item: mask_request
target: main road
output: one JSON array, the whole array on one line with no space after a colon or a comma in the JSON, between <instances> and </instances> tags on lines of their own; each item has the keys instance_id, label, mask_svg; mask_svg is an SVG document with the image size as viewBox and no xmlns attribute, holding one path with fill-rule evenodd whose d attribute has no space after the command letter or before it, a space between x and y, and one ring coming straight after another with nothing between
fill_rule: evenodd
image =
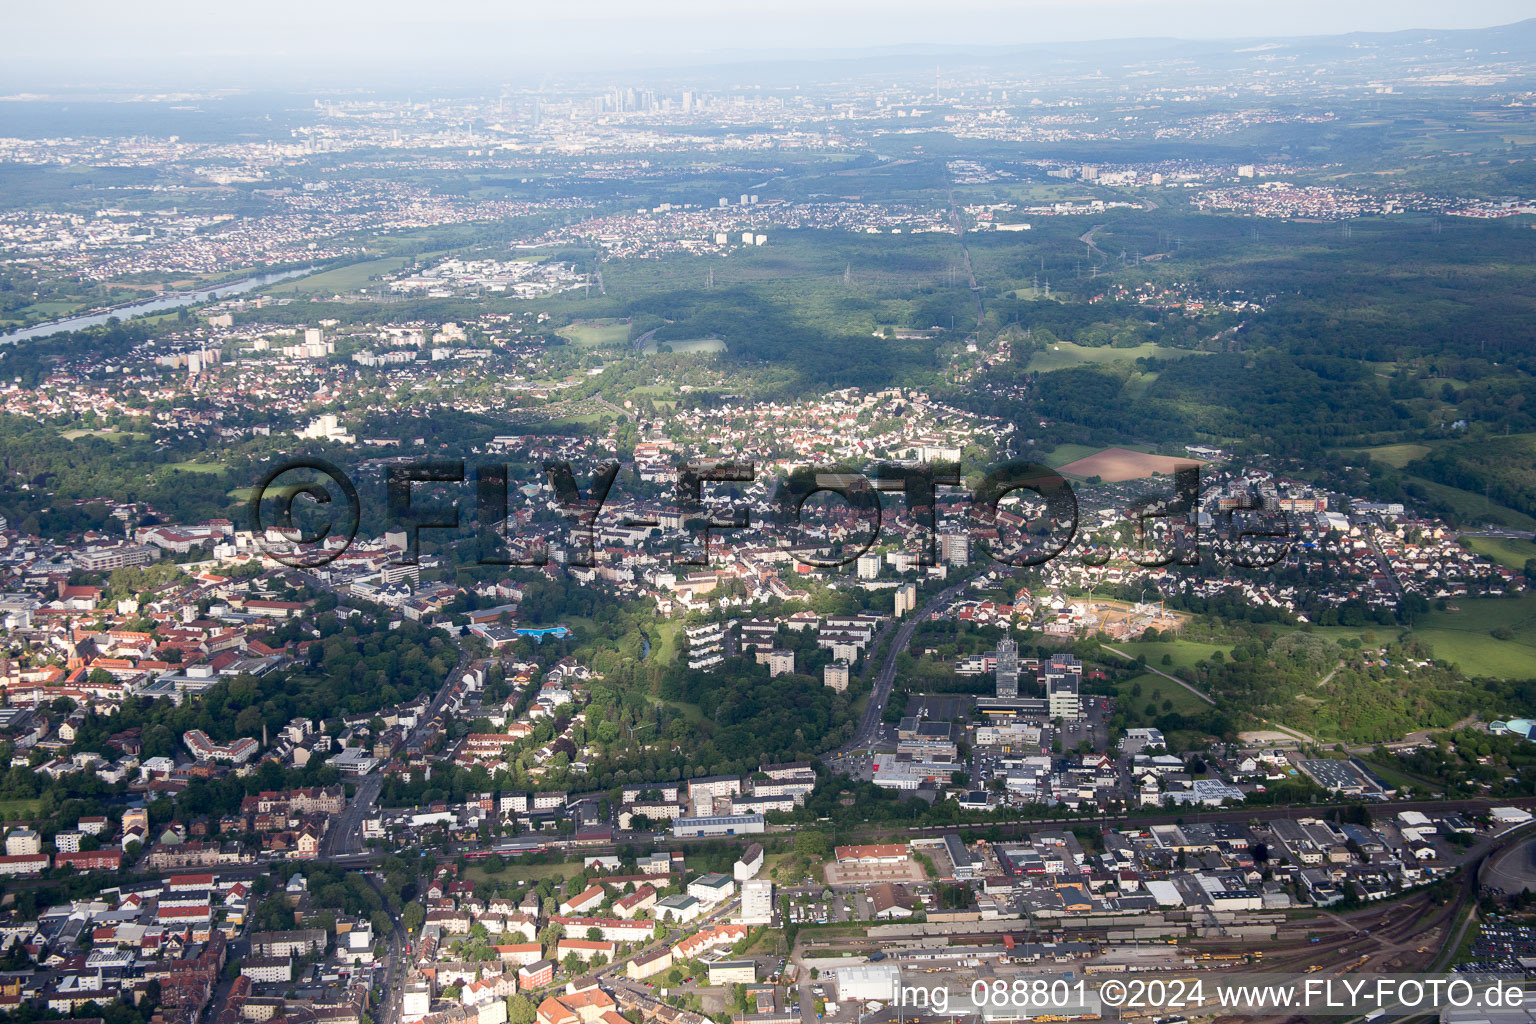
<instances>
[{"instance_id":1,"label":"main road","mask_svg":"<svg viewBox=\"0 0 1536 1024\"><path fill-rule=\"evenodd\" d=\"M973 577L967 576L941 591L901 623L887 649L864 712L854 736L850 741L831 753L835 755L848 753L860 747L866 747L878 740L884 707L891 694L895 679L897 660L900 653L907 650L917 626L935 613L946 609L964 589Z\"/></svg>"},{"instance_id":2,"label":"main road","mask_svg":"<svg viewBox=\"0 0 1536 1024\"><path fill-rule=\"evenodd\" d=\"M327 860L356 857L365 853L362 834L363 823L376 804L382 787L383 775L381 771L365 777L357 784L353 797L341 813L333 818L322 842L322 858ZM467 652L461 646L457 661L406 738L406 746L424 737L433 720L446 704L453 687L462 677L468 658Z\"/></svg>"},{"instance_id":3,"label":"main road","mask_svg":"<svg viewBox=\"0 0 1536 1024\"><path fill-rule=\"evenodd\" d=\"M385 957L382 983L382 994L376 996L377 1019L385 1024L392 1024L399 1020L404 984L409 973L406 950L408 945L408 939L399 915L390 914L393 924ZM365 880L384 899L385 894L376 877L370 873L364 873Z\"/></svg>"},{"instance_id":4,"label":"main road","mask_svg":"<svg viewBox=\"0 0 1536 1024\"><path fill-rule=\"evenodd\" d=\"M358 783L353 796L341 813L333 817L322 842L322 858L327 860L355 855L364 851L362 832L363 823L377 801L382 785L383 773L377 773L368 776Z\"/></svg>"}]
</instances>

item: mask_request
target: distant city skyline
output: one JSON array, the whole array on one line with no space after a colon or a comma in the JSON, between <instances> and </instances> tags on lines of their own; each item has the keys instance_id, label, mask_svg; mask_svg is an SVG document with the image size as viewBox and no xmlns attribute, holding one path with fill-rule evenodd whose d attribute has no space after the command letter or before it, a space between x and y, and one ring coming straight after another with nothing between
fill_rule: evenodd
<instances>
[{"instance_id":1,"label":"distant city skyline","mask_svg":"<svg viewBox=\"0 0 1536 1024\"><path fill-rule=\"evenodd\" d=\"M1523 0L1478 0L1453 6L1417 0L1341 4L1310 0L1289 4L1195 0L1018 0L961 0L941 7L912 0L823 3L789 0L767 15L722 12L722 5L691 0L638 5L607 0L565 5L496 4L475 0L429 5L399 2L313 4L282 0L256 8L212 6L172 0L126 5L91 1L50 5L13 5L0 15L0 24L16 50L3 77L11 89L33 71L76 69L93 80L174 81L179 77L239 79L270 68L298 77L328 78L354 68L431 80L487 73L510 79L519 73L592 72L698 62L828 56L892 47L1000 46L1156 37L1207 39L1330 35L1348 32L1485 28L1523 20L1533 12Z\"/></svg>"}]
</instances>

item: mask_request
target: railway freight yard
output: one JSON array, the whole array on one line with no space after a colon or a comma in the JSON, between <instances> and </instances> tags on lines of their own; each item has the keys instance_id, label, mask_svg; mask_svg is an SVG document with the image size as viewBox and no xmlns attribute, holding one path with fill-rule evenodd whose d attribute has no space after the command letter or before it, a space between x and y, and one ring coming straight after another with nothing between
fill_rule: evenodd
<instances>
[{"instance_id":1,"label":"railway freight yard","mask_svg":"<svg viewBox=\"0 0 1536 1024\"><path fill-rule=\"evenodd\" d=\"M1426 977L1447 970L1467 953L1477 932L1479 878L1502 878L1503 862L1528 857L1532 842L1523 828L1474 844L1462 862L1422 887L1361 906L1300 906L1274 911L1190 907L1146 913L1024 918L1020 920L958 920L940 910L924 921L801 931L792 954L803 1005L819 1005L829 1021L952 1019L959 1013L978 1012L987 1020L1155 1019L1165 1024L1196 1020L1313 1019L1304 1013L1235 1012L1214 998L1222 981L1271 979L1322 985L1347 980L1357 985L1376 976ZM1118 1006L1100 995L1111 978L1120 989L1155 991L1158 1006ZM1201 1004L1185 997L1200 982ZM1382 1017L1366 1008L1356 1019ZM1388 1019L1422 1015L1388 1012Z\"/></svg>"}]
</instances>

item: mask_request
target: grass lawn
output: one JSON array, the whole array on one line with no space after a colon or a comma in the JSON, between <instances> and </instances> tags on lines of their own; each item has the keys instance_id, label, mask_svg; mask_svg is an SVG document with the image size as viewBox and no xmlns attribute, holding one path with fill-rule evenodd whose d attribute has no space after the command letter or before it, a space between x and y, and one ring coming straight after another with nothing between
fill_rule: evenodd
<instances>
[{"instance_id":1,"label":"grass lawn","mask_svg":"<svg viewBox=\"0 0 1536 1024\"><path fill-rule=\"evenodd\" d=\"M209 463L190 461L184 461L168 465L170 469L182 472L206 474L222 474L226 468L222 462Z\"/></svg>"},{"instance_id":2,"label":"grass lawn","mask_svg":"<svg viewBox=\"0 0 1536 1024\"><path fill-rule=\"evenodd\" d=\"M1342 626L1313 626L1309 632L1337 643L1346 639L1356 640L1367 646L1371 646L1363 638L1368 632L1374 636L1374 644L1378 646L1394 640L1400 633L1399 627L1372 624L1358 627ZM1299 631L1303 627L1276 623L1268 626L1278 633Z\"/></svg>"},{"instance_id":3,"label":"grass lawn","mask_svg":"<svg viewBox=\"0 0 1536 1024\"><path fill-rule=\"evenodd\" d=\"M1496 522L1514 529L1536 531L1536 520L1525 514L1490 501L1480 494L1440 484L1421 477L1408 476L1404 478L1419 485L1432 496L1454 509L1463 520L1469 522Z\"/></svg>"},{"instance_id":4,"label":"grass lawn","mask_svg":"<svg viewBox=\"0 0 1536 1024\"><path fill-rule=\"evenodd\" d=\"M562 415L546 421L552 426L573 428L580 427L594 427L602 423L606 419L614 419L614 414L605 410L597 412Z\"/></svg>"},{"instance_id":5,"label":"grass lawn","mask_svg":"<svg viewBox=\"0 0 1536 1024\"><path fill-rule=\"evenodd\" d=\"M80 302L67 300L45 300L33 303L28 307L28 311L48 317L59 317L72 314L78 309L85 308L88 304Z\"/></svg>"},{"instance_id":6,"label":"grass lawn","mask_svg":"<svg viewBox=\"0 0 1536 1024\"><path fill-rule=\"evenodd\" d=\"M1429 445L1406 443L1354 450L1374 460L1399 469L1428 453L1431 449Z\"/></svg>"},{"instance_id":7,"label":"grass lawn","mask_svg":"<svg viewBox=\"0 0 1536 1024\"><path fill-rule=\"evenodd\" d=\"M1047 453L1042 453L1037 456L1045 465L1054 468L1069 464L1096 453L1102 449L1092 446L1076 444L1063 444L1057 446Z\"/></svg>"},{"instance_id":8,"label":"grass lawn","mask_svg":"<svg viewBox=\"0 0 1536 1024\"><path fill-rule=\"evenodd\" d=\"M1203 354L1195 351L1162 346L1149 342L1130 348L1116 348L1109 346L1085 347L1070 342L1062 341L1052 344L1048 350L1033 353L1027 367L1031 371L1041 372L1062 369L1086 363L1101 364L1120 362L1129 362L1142 357L1156 357L1170 360Z\"/></svg>"},{"instance_id":9,"label":"grass lawn","mask_svg":"<svg viewBox=\"0 0 1536 1024\"><path fill-rule=\"evenodd\" d=\"M1131 711L1133 717L1141 717L1147 702L1155 703L1159 715L1164 713L1162 706L1164 701L1171 702L1173 711L1184 715L1196 715L1211 708L1188 690L1174 682L1153 673L1147 672L1127 679L1116 685L1116 702ZM1142 691L1139 697L1132 695L1133 688L1139 684ZM1153 691L1160 691L1154 701Z\"/></svg>"},{"instance_id":10,"label":"grass lawn","mask_svg":"<svg viewBox=\"0 0 1536 1024\"><path fill-rule=\"evenodd\" d=\"M33 798L20 798L22 799L0 800L0 819L12 820L17 819L30 819L36 817L41 807L41 800Z\"/></svg>"},{"instance_id":11,"label":"grass lawn","mask_svg":"<svg viewBox=\"0 0 1536 1024\"><path fill-rule=\"evenodd\" d=\"M265 290L275 295L294 294L348 294L365 287L373 291L382 290L381 282L369 282L371 276L396 273L407 264L406 257L388 257L342 266L273 286Z\"/></svg>"},{"instance_id":12,"label":"grass lawn","mask_svg":"<svg viewBox=\"0 0 1536 1024\"><path fill-rule=\"evenodd\" d=\"M655 696L648 696L647 700L653 705L664 706L680 711L688 723L700 723L705 720L701 709L697 704L660 698ZM642 741L649 738L654 738L654 729L650 735L637 733L637 738Z\"/></svg>"},{"instance_id":13,"label":"grass lawn","mask_svg":"<svg viewBox=\"0 0 1536 1024\"><path fill-rule=\"evenodd\" d=\"M45 300L27 305L11 311L0 319L0 325L24 325L60 319L80 313L86 313L97 305L96 301ZM115 297L100 304L105 305L125 300Z\"/></svg>"},{"instance_id":14,"label":"grass lawn","mask_svg":"<svg viewBox=\"0 0 1536 1024\"><path fill-rule=\"evenodd\" d=\"M505 870L497 874L491 874L485 871L482 862L472 862L466 867L465 876L472 881L486 881L494 883L513 883L530 880L539 881L548 878L561 880L582 874L584 869L581 861L530 865L521 864L516 858L508 858Z\"/></svg>"},{"instance_id":15,"label":"grass lawn","mask_svg":"<svg viewBox=\"0 0 1536 1024\"><path fill-rule=\"evenodd\" d=\"M1116 643L1114 647L1134 657L1145 653L1148 666L1173 675L1173 669L1179 667L1193 668L1199 661L1210 660L1215 652L1220 651L1224 658L1230 656L1230 648L1217 644L1181 639L1170 642L1140 642ZM1172 665L1164 665L1161 658L1166 654L1170 656Z\"/></svg>"},{"instance_id":16,"label":"grass lawn","mask_svg":"<svg viewBox=\"0 0 1536 1024\"><path fill-rule=\"evenodd\" d=\"M102 429L93 430L83 429L74 429L62 432L60 436L68 440L73 441L83 437L91 436L114 441L142 440L147 439L149 435L144 433L108 430Z\"/></svg>"},{"instance_id":17,"label":"grass lawn","mask_svg":"<svg viewBox=\"0 0 1536 1024\"><path fill-rule=\"evenodd\" d=\"M1489 676L1499 678L1528 678L1536 674L1536 592L1514 599L1483 598L1452 601L1458 611L1432 612L1413 631L1413 635L1430 644L1437 658L1454 663L1468 676ZM1496 639L1490 632L1498 628L1508 628L1514 636L1509 640Z\"/></svg>"},{"instance_id":18,"label":"grass lawn","mask_svg":"<svg viewBox=\"0 0 1536 1024\"><path fill-rule=\"evenodd\" d=\"M664 345L674 354L717 354L727 350L725 342L717 338L696 338L657 342L653 339L642 346L645 354L656 354L659 350L659 346Z\"/></svg>"},{"instance_id":19,"label":"grass lawn","mask_svg":"<svg viewBox=\"0 0 1536 1024\"><path fill-rule=\"evenodd\" d=\"M624 396L637 402L648 399L659 405L675 405L678 393L673 387L658 385L645 385L628 390Z\"/></svg>"},{"instance_id":20,"label":"grass lawn","mask_svg":"<svg viewBox=\"0 0 1536 1024\"><path fill-rule=\"evenodd\" d=\"M1140 398L1145 396L1153 383L1157 380L1158 374L1154 373L1138 373L1131 374L1126 384L1125 392L1128 397L1135 398Z\"/></svg>"},{"instance_id":21,"label":"grass lawn","mask_svg":"<svg viewBox=\"0 0 1536 1024\"><path fill-rule=\"evenodd\" d=\"M1536 558L1536 542L1516 538L1482 537L1469 536L1461 538L1461 543L1474 552L1485 556L1503 565L1517 569L1522 569L1527 559Z\"/></svg>"},{"instance_id":22,"label":"grass lawn","mask_svg":"<svg viewBox=\"0 0 1536 1024\"><path fill-rule=\"evenodd\" d=\"M628 345L630 334L630 323L625 320L603 319L590 321L580 321L557 329L556 333L576 346L587 348L601 348Z\"/></svg>"},{"instance_id":23,"label":"grass lawn","mask_svg":"<svg viewBox=\"0 0 1536 1024\"><path fill-rule=\"evenodd\" d=\"M1031 183L990 183L986 185L956 186L957 197L963 194L989 198L994 192L1001 193L1016 202L1039 203L1072 200L1082 201L1100 197L1096 192L1088 192L1079 184Z\"/></svg>"},{"instance_id":24,"label":"grass lawn","mask_svg":"<svg viewBox=\"0 0 1536 1024\"><path fill-rule=\"evenodd\" d=\"M295 483L269 487L264 494L273 499L281 498L286 499L297 493L300 487L305 486L301 483ZM249 486L230 489L226 494L233 502L244 503L249 501L254 488ZM190 470L194 472L213 472L212 467L207 464L188 464L202 466L202 468ZM222 471L222 465L218 471Z\"/></svg>"},{"instance_id":25,"label":"grass lawn","mask_svg":"<svg viewBox=\"0 0 1536 1024\"><path fill-rule=\"evenodd\" d=\"M676 658L678 651L677 637L681 629L682 624L680 620L666 620L658 624L659 640L654 646L650 656L659 664L671 664Z\"/></svg>"}]
</instances>

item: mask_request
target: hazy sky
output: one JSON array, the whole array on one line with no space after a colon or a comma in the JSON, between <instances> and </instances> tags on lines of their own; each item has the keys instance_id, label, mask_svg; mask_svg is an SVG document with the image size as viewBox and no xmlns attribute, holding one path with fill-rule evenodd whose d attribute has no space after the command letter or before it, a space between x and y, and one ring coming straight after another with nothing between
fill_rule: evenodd
<instances>
[{"instance_id":1,"label":"hazy sky","mask_svg":"<svg viewBox=\"0 0 1536 1024\"><path fill-rule=\"evenodd\" d=\"M154 79L173 80L178 70L215 67L246 76L260 67L351 67L441 69L446 76L469 67L602 70L607 66L651 66L695 58L922 44L1003 44L1148 36L1199 38L1328 34L1359 30L1386 31L1410 28L1477 28L1517 21L1536 13L1528 0L1261 0L777 0L763 5L719 0L410 0L272 0L237 4L224 0L8 0L0 10L0 32L7 40L12 71L63 64L138 68Z\"/></svg>"}]
</instances>

